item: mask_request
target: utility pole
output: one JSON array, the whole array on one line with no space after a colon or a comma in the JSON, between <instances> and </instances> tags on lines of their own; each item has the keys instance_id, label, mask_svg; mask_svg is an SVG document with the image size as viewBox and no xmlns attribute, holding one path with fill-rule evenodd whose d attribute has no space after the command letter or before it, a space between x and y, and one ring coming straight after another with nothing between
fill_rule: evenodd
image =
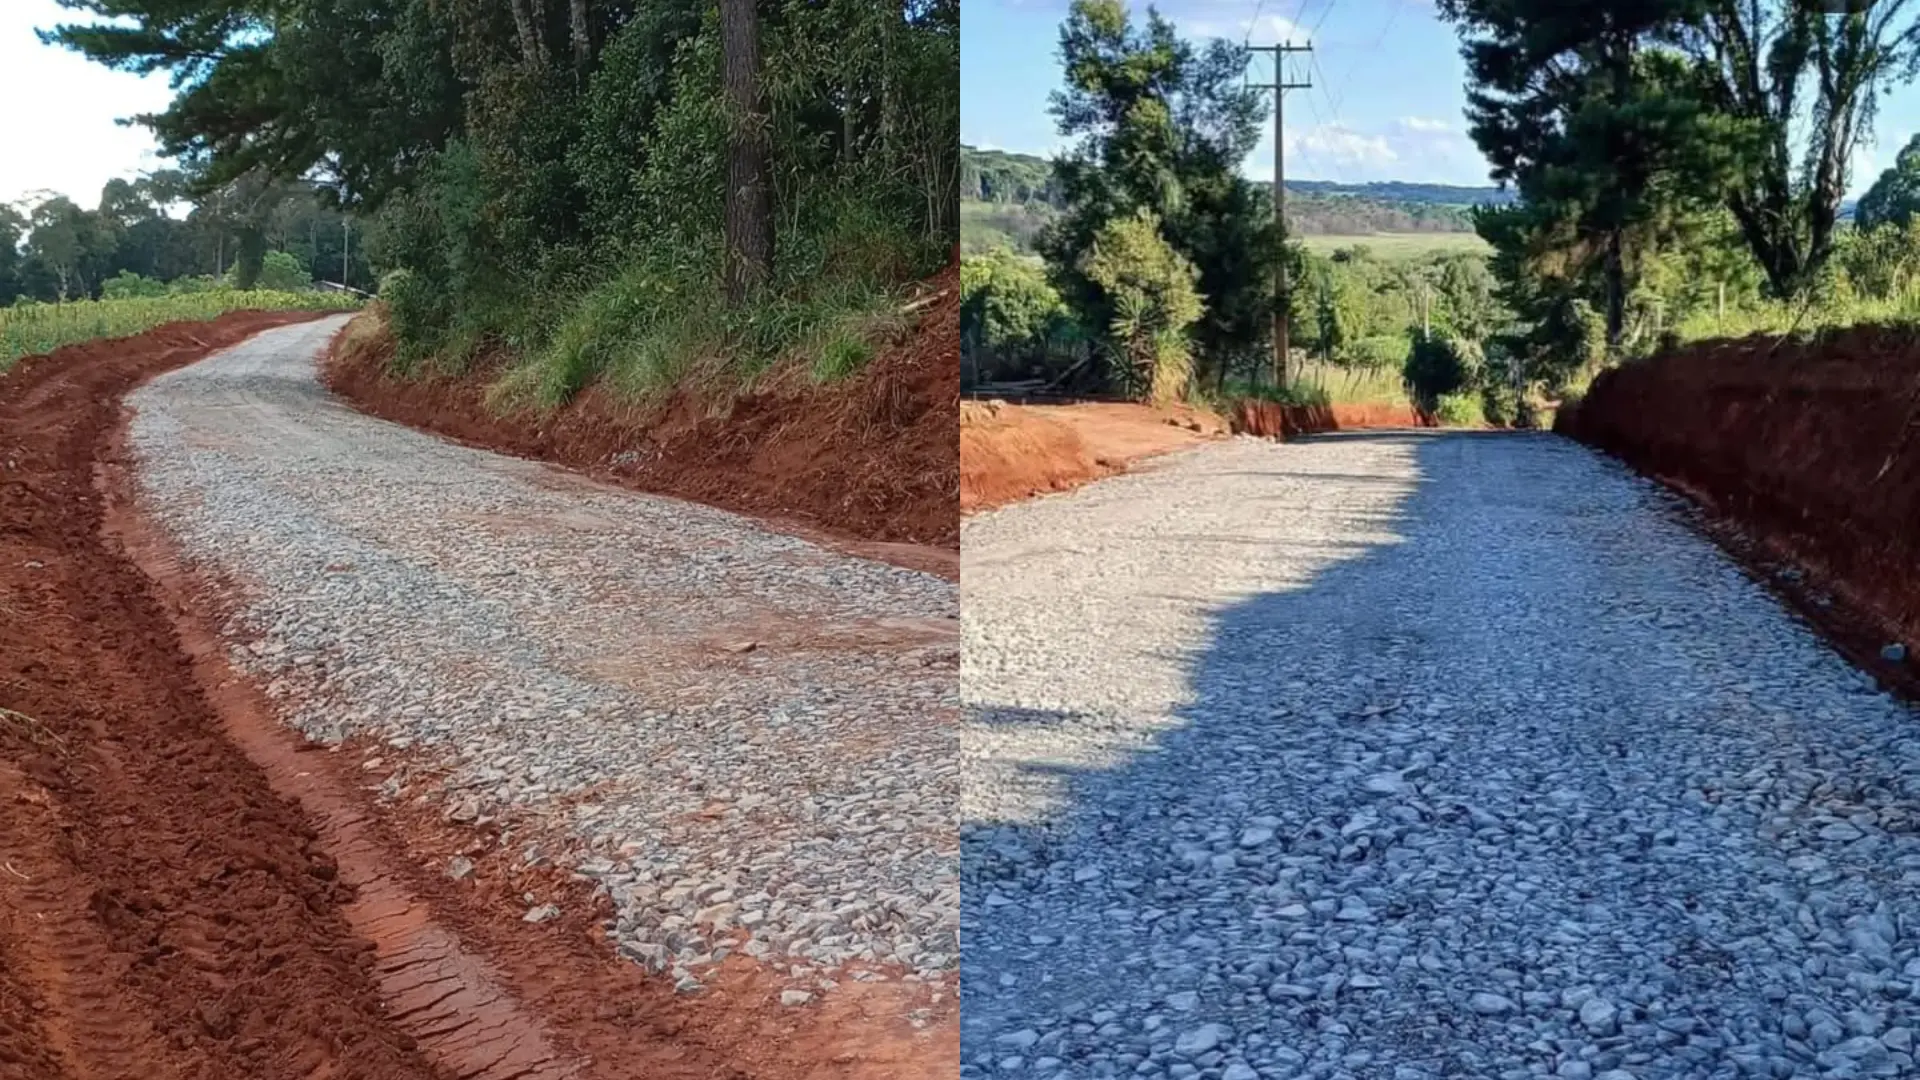
<instances>
[{"instance_id":1,"label":"utility pole","mask_svg":"<svg viewBox=\"0 0 1920 1080\"><path fill-rule=\"evenodd\" d=\"M1275 223L1283 242L1286 235L1284 174L1284 93L1290 89L1308 89L1313 84L1308 80L1290 81L1285 70L1285 58L1291 54L1311 52L1311 45L1296 46L1288 42L1265 46L1249 46L1249 52L1270 52L1274 58L1274 82L1260 86L1274 93L1274 170L1273 191ZM1290 292L1286 255L1283 247L1275 269L1275 306L1273 318L1274 364L1277 387L1286 384L1290 348L1289 327Z\"/></svg>"},{"instance_id":2,"label":"utility pole","mask_svg":"<svg viewBox=\"0 0 1920 1080\"><path fill-rule=\"evenodd\" d=\"M349 266L350 231L350 219L343 214L342 220L343 230L343 244L341 284L345 287L350 287L350 282L348 278Z\"/></svg>"}]
</instances>

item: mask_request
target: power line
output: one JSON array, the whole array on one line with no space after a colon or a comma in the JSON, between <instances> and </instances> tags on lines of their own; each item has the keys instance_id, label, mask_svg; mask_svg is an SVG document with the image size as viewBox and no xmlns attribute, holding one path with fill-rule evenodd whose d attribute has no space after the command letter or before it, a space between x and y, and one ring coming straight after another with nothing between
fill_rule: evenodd
<instances>
[{"instance_id":1,"label":"power line","mask_svg":"<svg viewBox=\"0 0 1920 1080\"><path fill-rule=\"evenodd\" d=\"M1249 19L1243 39L1243 48L1249 47L1251 35L1257 23L1265 4L1265 0L1258 0L1253 16Z\"/></svg>"},{"instance_id":2,"label":"power line","mask_svg":"<svg viewBox=\"0 0 1920 1080\"><path fill-rule=\"evenodd\" d=\"M1307 40L1309 44L1316 38L1318 31L1331 13L1335 6L1335 0L1328 0L1327 5L1314 25L1307 33Z\"/></svg>"},{"instance_id":3,"label":"power line","mask_svg":"<svg viewBox=\"0 0 1920 1080\"><path fill-rule=\"evenodd\" d=\"M1302 27L1308 11L1312 7L1313 0L1300 0L1293 16L1288 22L1289 26L1297 28ZM1326 0L1330 5L1334 0Z\"/></svg>"},{"instance_id":4,"label":"power line","mask_svg":"<svg viewBox=\"0 0 1920 1080\"><path fill-rule=\"evenodd\" d=\"M1388 15L1380 30L1366 47L1358 51L1339 81L1332 84L1330 90L1322 90L1327 93L1337 115L1339 103L1344 101L1345 88L1364 57L1377 51L1396 22L1402 6L1397 3L1389 4ZM1337 91L1337 99L1333 95L1333 91Z\"/></svg>"}]
</instances>

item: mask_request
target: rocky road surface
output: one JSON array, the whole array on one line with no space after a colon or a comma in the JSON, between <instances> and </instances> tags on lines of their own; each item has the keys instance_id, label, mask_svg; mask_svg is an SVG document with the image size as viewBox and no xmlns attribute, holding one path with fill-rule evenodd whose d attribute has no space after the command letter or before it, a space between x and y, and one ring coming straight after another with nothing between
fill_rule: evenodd
<instances>
[{"instance_id":1,"label":"rocky road surface","mask_svg":"<svg viewBox=\"0 0 1920 1080\"><path fill-rule=\"evenodd\" d=\"M392 750L386 797L432 800L453 824L503 822L531 860L555 859L601 881L616 903L619 949L689 991L735 948L790 973L786 1002L799 1005L840 978L946 980L957 961L956 754L957 587L934 576L847 556L710 508L605 487L542 465L464 448L359 414L328 397L316 381L316 360L340 319L282 328L155 380L133 396L130 436L143 502L195 567L232 589L234 654L313 740L382 739ZM553 913L530 905L531 923Z\"/></svg>"},{"instance_id":2,"label":"rocky road surface","mask_svg":"<svg viewBox=\"0 0 1920 1080\"><path fill-rule=\"evenodd\" d=\"M1581 447L1550 436L1370 432L1277 445L1240 439L1172 456L1143 472L971 519L963 528L962 1071L966 1077L1441 1078L1891 1077L1920 1075L1920 727L1683 522L1666 495Z\"/></svg>"}]
</instances>

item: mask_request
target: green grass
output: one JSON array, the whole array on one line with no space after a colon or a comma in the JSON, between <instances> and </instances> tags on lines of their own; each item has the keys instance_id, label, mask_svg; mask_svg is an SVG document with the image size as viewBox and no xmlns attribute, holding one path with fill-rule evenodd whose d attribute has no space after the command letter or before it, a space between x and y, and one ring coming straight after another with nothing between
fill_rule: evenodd
<instances>
[{"instance_id":1,"label":"green grass","mask_svg":"<svg viewBox=\"0 0 1920 1080\"><path fill-rule=\"evenodd\" d=\"M818 280L785 295L772 292L742 310L729 311L714 288L637 266L582 296L559 324L550 341L517 360L490 392L496 405L527 404L550 408L564 403L596 380L624 399L641 401L657 398L690 378L741 387L781 362L798 360L816 383L831 383L859 372L904 325L895 295L864 280Z\"/></svg>"},{"instance_id":2,"label":"green grass","mask_svg":"<svg viewBox=\"0 0 1920 1080\"><path fill-rule=\"evenodd\" d=\"M1344 369L1317 363L1308 363L1297 381L1318 388L1330 404L1407 405L1408 401L1398 367Z\"/></svg>"},{"instance_id":3,"label":"green grass","mask_svg":"<svg viewBox=\"0 0 1920 1080\"><path fill-rule=\"evenodd\" d=\"M69 344L135 334L168 322L211 319L235 310L351 310L359 305L352 297L337 293L213 290L161 297L79 301L62 304L26 303L0 309L0 372L22 357L42 354Z\"/></svg>"},{"instance_id":4,"label":"green grass","mask_svg":"<svg viewBox=\"0 0 1920 1080\"><path fill-rule=\"evenodd\" d=\"M1339 405L1407 405L1408 401L1398 368L1344 369L1316 363L1307 363L1283 389L1267 384L1251 384L1239 379L1230 380L1217 396L1208 388L1202 391L1202 397L1222 403L1244 398L1274 401L1289 405L1318 406Z\"/></svg>"},{"instance_id":5,"label":"green grass","mask_svg":"<svg viewBox=\"0 0 1920 1080\"><path fill-rule=\"evenodd\" d=\"M1477 234L1462 232L1351 235L1310 235L1299 238L1310 252L1326 256L1337 249L1364 246L1377 257L1388 260L1417 259L1438 254L1467 253L1488 254L1491 249Z\"/></svg>"},{"instance_id":6,"label":"green grass","mask_svg":"<svg viewBox=\"0 0 1920 1080\"><path fill-rule=\"evenodd\" d=\"M1723 314L1709 310L1687 317L1673 329L1682 343L1718 338L1740 338L1755 334L1782 335L1793 333L1811 333L1863 324L1911 324L1920 321L1920 296L1912 299L1867 300L1853 299L1823 303L1777 302L1730 309Z\"/></svg>"}]
</instances>

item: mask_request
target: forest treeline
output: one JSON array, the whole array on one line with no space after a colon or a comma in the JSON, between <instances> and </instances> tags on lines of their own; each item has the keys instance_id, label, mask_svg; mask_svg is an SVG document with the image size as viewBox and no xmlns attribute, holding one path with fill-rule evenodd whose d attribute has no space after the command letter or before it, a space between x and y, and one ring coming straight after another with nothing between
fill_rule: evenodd
<instances>
[{"instance_id":1,"label":"forest treeline","mask_svg":"<svg viewBox=\"0 0 1920 1080\"><path fill-rule=\"evenodd\" d=\"M54 302L204 290L218 287L299 289L321 280L371 288L371 272L352 223L339 211L322 203L305 183L259 183L254 179L197 187L195 178L177 169L163 169L132 179L108 180L91 208L62 193L39 193L13 205L0 204L0 307L20 301Z\"/></svg>"},{"instance_id":2,"label":"forest treeline","mask_svg":"<svg viewBox=\"0 0 1920 1080\"><path fill-rule=\"evenodd\" d=\"M1497 188L1399 182L1350 184L1318 180L1288 180L1288 228L1297 236L1361 236L1380 233L1472 232L1472 207L1510 202L1514 196ZM1040 229L1066 207L1050 161L1037 156L962 146L961 185L969 250L986 250L1001 242L1017 250L1027 250ZM1270 199L1272 185L1254 181L1255 188Z\"/></svg>"},{"instance_id":3,"label":"forest treeline","mask_svg":"<svg viewBox=\"0 0 1920 1080\"><path fill-rule=\"evenodd\" d=\"M363 222L403 367L430 360L454 368L500 351L522 359L516 387L555 402L604 375L635 391L668 383L705 361L756 368L797 350L833 356L836 369L858 366L876 321L902 285L938 269L957 244L958 6L954 0L662 0L306 0L79 0L66 6L111 19L59 26L48 37L117 69L170 72L181 87L167 110L145 118L166 152L191 167L201 186L302 181Z\"/></svg>"}]
</instances>

